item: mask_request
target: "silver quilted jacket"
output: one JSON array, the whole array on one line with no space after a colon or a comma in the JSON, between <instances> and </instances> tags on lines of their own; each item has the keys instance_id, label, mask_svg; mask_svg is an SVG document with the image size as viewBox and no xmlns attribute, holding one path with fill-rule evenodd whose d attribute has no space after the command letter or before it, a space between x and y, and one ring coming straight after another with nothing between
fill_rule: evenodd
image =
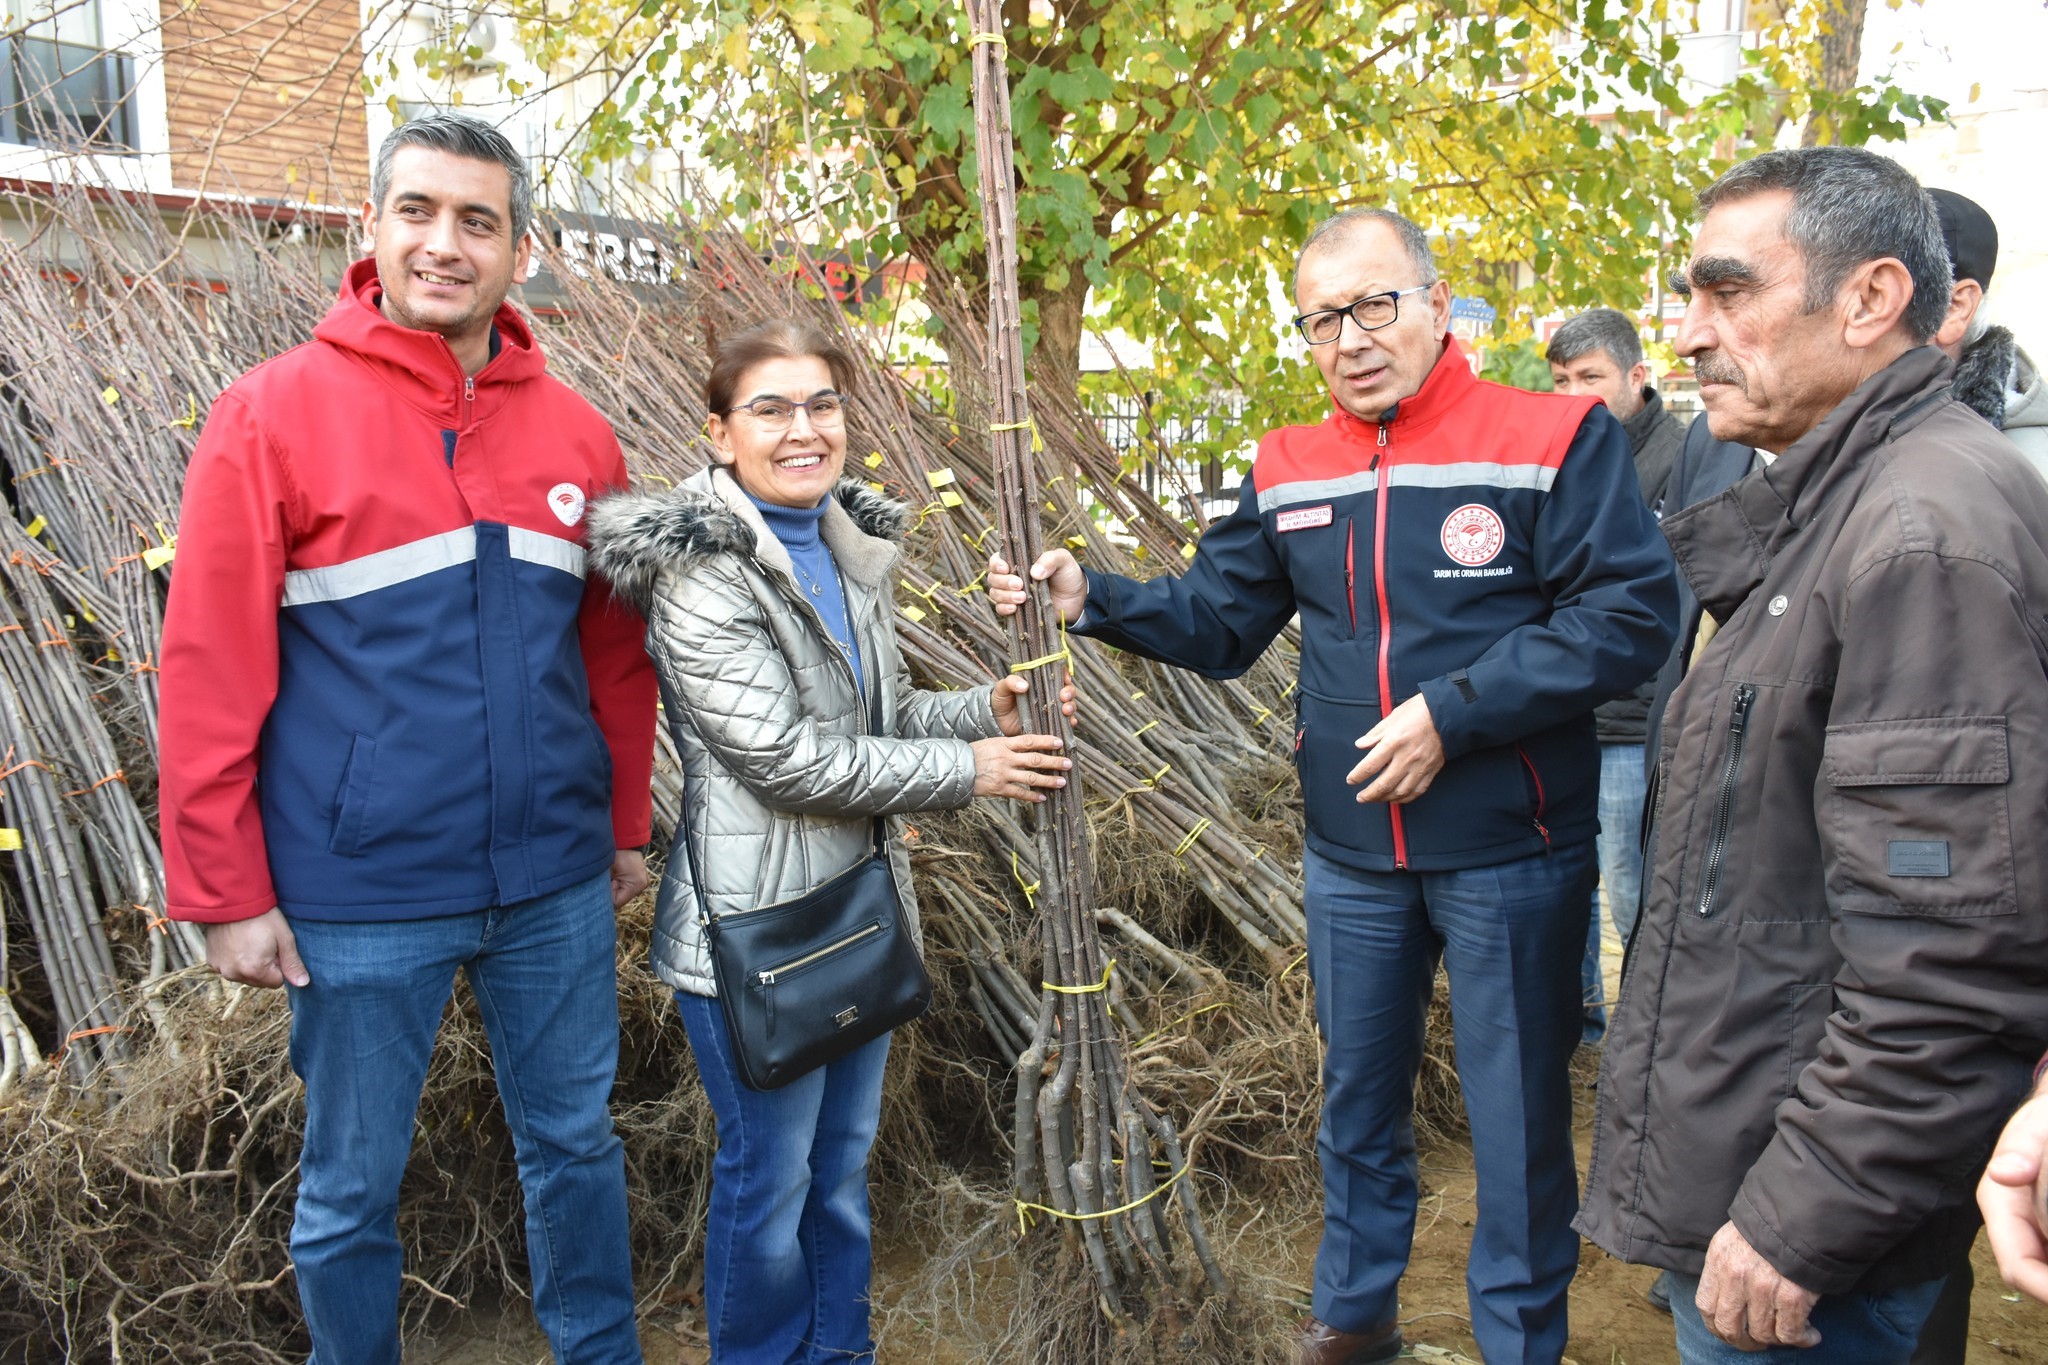
<instances>
[{"instance_id":1,"label":"silver quilted jacket","mask_svg":"<svg viewBox=\"0 0 2048 1365\"><path fill-rule=\"evenodd\" d=\"M869 856L873 817L968 805L975 770L969 741L999 735L988 686L954 693L913 689L896 639L891 593L905 510L855 480L843 480L819 528L840 576L880 724L874 727L850 666L795 578L790 557L729 473L714 466L669 492L617 494L594 503L588 516L592 565L647 616L647 645L660 677L665 717L687 778L686 818L675 838L691 837L713 914L743 912L798 896ZM676 989L711 997L716 991L687 856L672 845L657 903L652 955L656 974ZM918 917L908 861L889 824L891 863L909 927L918 934Z\"/></svg>"}]
</instances>

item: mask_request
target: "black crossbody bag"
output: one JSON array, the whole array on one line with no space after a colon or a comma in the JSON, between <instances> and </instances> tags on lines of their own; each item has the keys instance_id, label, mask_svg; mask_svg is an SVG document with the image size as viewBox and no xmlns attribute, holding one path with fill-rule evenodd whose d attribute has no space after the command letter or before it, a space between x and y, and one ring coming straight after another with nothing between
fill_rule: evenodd
<instances>
[{"instance_id":1,"label":"black crossbody bag","mask_svg":"<svg viewBox=\"0 0 2048 1365\"><path fill-rule=\"evenodd\" d=\"M775 1090L922 1015L931 1001L931 982L904 919L888 858L882 818L873 820L873 852L867 859L798 897L748 911L711 914L685 808L684 844L720 1000L743 1081L755 1091Z\"/></svg>"}]
</instances>

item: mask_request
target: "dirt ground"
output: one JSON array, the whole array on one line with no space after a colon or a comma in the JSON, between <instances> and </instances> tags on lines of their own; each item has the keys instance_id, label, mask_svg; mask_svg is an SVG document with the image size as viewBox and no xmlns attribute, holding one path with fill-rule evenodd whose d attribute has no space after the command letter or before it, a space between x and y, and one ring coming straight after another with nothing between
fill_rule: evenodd
<instances>
[{"instance_id":1,"label":"dirt ground","mask_svg":"<svg viewBox=\"0 0 2048 1365\"><path fill-rule=\"evenodd\" d=\"M1421 1155L1423 1197L1414 1252L1402 1288L1403 1329L1415 1358L1452 1365L1479 1360L1466 1313L1464 1271L1474 1211L1474 1176L1469 1142L1442 1141ZM1577 1365L1665 1365L1676 1360L1670 1319L1642 1297L1657 1273L1649 1268L1620 1264L1588 1244L1570 1294L1571 1334L1567 1359ZM2005 1290L1981 1235L1973 1257L1977 1273L1967 1365L2048 1365L2048 1308ZM484 1305L448 1321L430 1341L408 1352L417 1365L545 1365L549 1357L527 1307ZM987 1353L961 1341L960 1329L885 1310L878 1354L880 1365L982 1365ZM1283 1228L1273 1251L1293 1256L1293 1271L1276 1267L1278 1291L1304 1303L1318 1231L1314 1208L1246 1210L1235 1229L1220 1220L1211 1227L1220 1245L1251 1222ZM705 1365L708 1358L699 1302L685 1291L642 1327L648 1365ZM876 1295L884 1309L900 1301L935 1248L883 1240L877 1244ZM1581 1089L1574 1128L1581 1172L1589 1156L1593 1090ZM1617 987L1620 951L1610 925L1604 952L1610 999ZM983 1301L991 1324L1005 1316L1010 1306L991 1296Z\"/></svg>"},{"instance_id":2,"label":"dirt ground","mask_svg":"<svg viewBox=\"0 0 2048 1365\"><path fill-rule=\"evenodd\" d=\"M1405 1333L1412 1344L1443 1349L1437 1360L1479 1359L1467 1324L1464 1268L1473 1214L1473 1178L1469 1144L1443 1143L1422 1157L1424 1197L1413 1258L1402 1288ZM1676 1360L1669 1319L1642 1298L1656 1272L1644 1267L1623 1265L1587 1245L1570 1296L1572 1329L1567 1358L1579 1365L1662 1365ZM2006 1292L1981 1236L1974 1257L1978 1273L1967 1365L2048 1365L2048 1308ZM434 1342L408 1356L422 1365L545 1365L548 1353L521 1304L506 1311L488 1310L448 1323ZM899 1317L891 1322L879 1355L881 1365L978 1365L985 1357L956 1339ZM709 1360L696 1303L687 1301L642 1329L649 1365L702 1365ZM876 1292L886 1304L913 1277L926 1248L884 1245L878 1249ZM1297 1275L1304 1292L1315 1245L1315 1230L1303 1222L1296 1248ZM1590 1090L1578 1126L1582 1167L1589 1137Z\"/></svg>"}]
</instances>

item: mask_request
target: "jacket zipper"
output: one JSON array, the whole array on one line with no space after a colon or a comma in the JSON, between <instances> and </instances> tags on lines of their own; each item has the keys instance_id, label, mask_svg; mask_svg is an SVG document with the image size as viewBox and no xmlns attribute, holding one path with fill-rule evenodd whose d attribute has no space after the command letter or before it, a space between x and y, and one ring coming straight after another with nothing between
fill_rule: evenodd
<instances>
[{"instance_id":1,"label":"jacket zipper","mask_svg":"<svg viewBox=\"0 0 2048 1365\"><path fill-rule=\"evenodd\" d=\"M1356 610L1354 586L1355 527L1352 519L1347 517L1345 521L1345 538L1344 583L1349 614L1351 635L1355 638L1357 633Z\"/></svg>"},{"instance_id":2,"label":"jacket zipper","mask_svg":"<svg viewBox=\"0 0 2048 1365\"><path fill-rule=\"evenodd\" d=\"M463 428L466 432L474 423L475 381L474 376L465 374L463 396L464 401Z\"/></svg>"},{"instance_id":3,"label":"jacket zipper","mask_svg":"<svg viewBox=\"0 0 2048 1365\"><path fill-rule=\"evenodd\" d=\"M1376 624L1379 690L1382 720L1391 712L1391 617L1388 602L1385 556L1388 492L1387 479L1376 480L1374 567L1378 620ZM1396 870L1406 870L1407 854L1403 816L1399 805L1388 802ZM1378 450L1368 469L1377 473L1390 454L1388 425L1381 422L1378 431Z\"/></svg>"},{"instance_id":4,"label":"jacket zipper","mask_svg":"<svg viewBox=\"0 0 2048 1365\"><path fill-rule=\"evenodd\" d=\"M1702 889L1696 912L1703 918L1711 914L1726 850L1733 805L1744 748L1747 719L1756 694L1755 685L1744 683L1736 686L1729 724L1729 750L1723 773L1717 812L1702 874Z\"/></svg>"},{"instance_id":5,"label":"jacket zipper","mask_svg":"<svg viewBox=\"0 0 2048 1365\"><path fill-rule=\"evenodd\" d=\"M1522 745L1518 742L1514 747L1530 777L1535 789L1536 803L1532 824L1543 840L1547 851L1551 848L1551 836L1542 818L1546 803L1545 793L1538 770Z\"/></svg>"},{"instance_id":6,"label":"jacket zipper","mask_svg":"<svg viewBox=\"0 0 2048 1365\"><path fill-rule=\"evenodd\" d=\"M877 920L796 960L756 972L763 993L765 1030L772 1036L775 1028L775 993L773 989L779 977L847 949L882 932L882 925Z\"/></svg>"}]
</instances>

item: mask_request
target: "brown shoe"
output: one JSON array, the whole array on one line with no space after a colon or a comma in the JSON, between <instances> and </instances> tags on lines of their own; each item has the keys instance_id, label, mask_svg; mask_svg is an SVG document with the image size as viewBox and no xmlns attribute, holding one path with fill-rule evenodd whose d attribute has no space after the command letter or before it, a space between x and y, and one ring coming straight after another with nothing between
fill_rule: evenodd
<instances>
[{"instance_id":1,"label":"brown shoe","mask_svg":"<svg viewBox=\"0 0 2048 1365\"><path fill-rule=\"evenodd\" d=\"M1403 1350L1403 1338L1397 1321L1390 1321L1379 1328L1363 1333L1344 1332L1312 1317L1304 1326L1296 1344L1295 1365L1376 1365L1395 1360Z\"/></svg>"}]
</instances>

